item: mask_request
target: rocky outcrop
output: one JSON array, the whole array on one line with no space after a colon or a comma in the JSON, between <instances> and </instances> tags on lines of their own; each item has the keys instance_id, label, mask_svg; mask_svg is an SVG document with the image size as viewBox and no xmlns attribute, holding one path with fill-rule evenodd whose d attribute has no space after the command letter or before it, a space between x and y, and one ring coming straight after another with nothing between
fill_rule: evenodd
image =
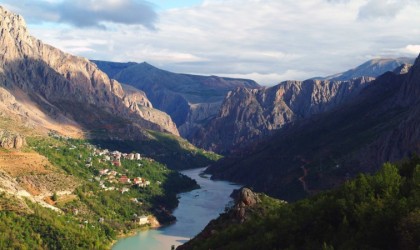
<instances>
[{"instance_id":1,"label":"rocky outcrop","mask_svg":"<svg viewBox=\"0 0 420 250\"><path fill-rule=\"evenodd\" d=\"M138 107L145 103L146 107L149 103L144 95L143 101L136 100L134 96L126 93L117 81L112 80L95 65L85 58L78 57L67 54L51 46L45 44L30 35L22 17L0 7L0 86L13 95L19 105L26 106L29 102L31 106L36 106L40 114L26 114L34 124L47 126L46 123L68 124L87 132L92 136L108 137L110 136L122 139L138 139L147 137L146 129L170 132L177 135L179 131L170 123L160 125L143 117Z\"/></svg>"},{"instance_id":2,"label":"rocky outcrop","mask_svg":"<svg viewBox=\"0 0 420 250\"><path fill-rule=\"evenodd\" d=\"M221 153L225 153L230 151L235 148L242 147L253 141L264 138L285 125L296 120L307 118L330 110L358 95L374 78L367 77L363 77L349 81L322 81L318 80L296 81L287 81L273 87L260 89L256 89L238 88L227 95L220 109L219 115L200 130L192 137L192 142L201 147Z\"/></svg>"},{"instance_id":3,"label":"rocky outcrop","mask_svg":"<svg viewBox=\"0 0 420 250\"><path fill-rule=\"evenodd\" d=\"M260 200L257 194L253 193L250 189L246 188L241 188L243 189L240 189L237 196L235 200L235 204L233 208L231 210L236 220L242 223L246 220L247 216L247 212L246 214L248 208L253 206L259 202L260 202Z\"/></svg>"},{"instance_id":4,"label":"rocky outcrop","mask_svg":"<svg viewBox=\"0 0 420 250\"><path fill-rule=\"evenodd\" d=\"M226 94L230 91L238 87L255 88L261 87L252 80L227 78L212 76L203 76L183 74L178 74L159 69L147 63L119 63L99 61L93 61L112 78L124 83L135 87L145 92L155 107L169 114L177 125L182 136L189 139L193 133L218 114L220 106Z\"/></svg>"},{"instance_id":5,"label":"rocky outcrop","mask_svg":"<svg viewBox=\"0 0 420 250\"><path fill-rule=\"evenodd\" d=\"M3 130L0 130L0 147L7 149L20 149L26 145L26 141L25 137L18 134Z\"/></svg>"}]
</instances>

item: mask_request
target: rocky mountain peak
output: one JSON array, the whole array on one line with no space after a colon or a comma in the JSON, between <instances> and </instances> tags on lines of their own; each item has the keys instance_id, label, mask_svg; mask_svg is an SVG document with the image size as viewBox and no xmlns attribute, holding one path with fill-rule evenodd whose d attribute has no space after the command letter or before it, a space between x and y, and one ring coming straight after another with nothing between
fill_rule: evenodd
<instances>
[{"instance_id":1,"label":"rocky mountain peak","mask_svg":"<svg viewBox=\"0 0 420 250\"><path fill-rule=\"evenodd\" d=\"M87 130L103 131L105 127L114 138L144 138L146 133L144 129L149 129L168 132L178 135L177 127L165 113L159 113L158 117L165 121L165 124L156 123L156 118L152 115L143 116L144 112L137 108L143 104L150 103L144 95L143 100L131 99L138 96L131 93L125 93L120 83L116 80L112 80L93 63L85 58L71 55L45 44L30 35L23 18L1 7L0 12L0 87L5 87L7 92L15 96L17 102L32 103L41 109L45 117L50 117L40 125L40 119L30 112L23 114L38 123L37 127L43 127L52 120L58 124L65 120L73 120ZM126 120L122 128L118 121ZM150 107L147 114L151 114L154 110ZM21 93L18 98L15 93Z\"/></svg>"},{"instance_id":2,"label":"rocky mountain peak","mask_svg":"<svg viewBox=\"0 0 420 250\"><path fill-rule=\"evenodd\" d=\"M404 82L399 95L399 103L404 106L411 105L417 102L420 95L420 54L415 61L415 62L409 71L405 82Z\"/></svg>"},{"instance_id":3,"label":"rocky mountain peak","mask_svg":"<svg viewBox=\"0 0 420 250\"><path fill-rule=\"evenodd\" d=\"M2 57L9 57L6 59L14 59L22 57L30 51L39 41L30 36L29 32L27 28L26 23L23 17L19 15L13 13L0 6L0 32L1 36L0 43L0 48Z\"/></svg>"},{"instance_id":4,"label":"rocky mountain peak","mask_svg":"<svg viewBox=\"0 0 420 250\"><path fill-rule=\"evenodd\" d=\"M222 104L218 115L195 134L192 140L198 146L218 152L225 153L243 146L253 141L261 139L271 134L285 125L294 121L316 115L332 109L358 95L375 78L369 77L361 77L347 81L310 80L302 81L286 81L272 87L266 88L251 89L241 87L229 92Z\"/></svg>"}]
</instances>

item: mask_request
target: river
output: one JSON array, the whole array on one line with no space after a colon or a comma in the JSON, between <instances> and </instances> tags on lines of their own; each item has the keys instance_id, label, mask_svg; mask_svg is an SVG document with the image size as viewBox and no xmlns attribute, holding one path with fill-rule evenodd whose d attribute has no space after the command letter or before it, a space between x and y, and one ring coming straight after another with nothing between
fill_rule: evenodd
<instances>
[{"instance_id":1,"label":"river","mask_svg":"<svg viewBox=\"0 0 420 250\"><path fill-rule=\"evenodd\" d=\"M201 188L196 190L180 194L179 204L178 208L174 210L174 215L177 219L177 223L164 227L140 232L134 236L126 238L120 240L113 246L112 250L170 250L172 245L178 246L192 238L200 232L208 223L212 219L217 218L220 213L224 211L225 206L231 201L230 195L234 189L240 188L240 186L224 181L218 181L210 180L209 176L204 176L200 175L205 168L196 169L181 171L181 173L197 181Z\"/></svg>"}]
</instances>

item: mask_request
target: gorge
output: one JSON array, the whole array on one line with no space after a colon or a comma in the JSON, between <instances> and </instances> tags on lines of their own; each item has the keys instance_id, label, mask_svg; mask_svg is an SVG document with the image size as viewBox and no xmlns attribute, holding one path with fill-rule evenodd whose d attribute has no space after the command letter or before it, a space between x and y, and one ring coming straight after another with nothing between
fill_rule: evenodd
<instances>
[{"instance_id":1,"label":"gorge","mask_svg":"<svg viewBox=\"0 0 420 250\"><path fill-rule=\"evenodd\" d=\"M300 81L290 80L271 86L262 86L252 80L238 78L175 73L160 69L148 63L99 61L73 55L46 44L31 35L22 17L0 6L0 249L108 249L118 240L112 249L168 249L173 246L184 249L415 249L420 243L418 236L419 200L418 190L420 142L420 58L373 59L353 69L337 74ZM232 191L235 203L229 202ZM122 238L137 233L134 237Z\"/></svg>"}]
</instances>

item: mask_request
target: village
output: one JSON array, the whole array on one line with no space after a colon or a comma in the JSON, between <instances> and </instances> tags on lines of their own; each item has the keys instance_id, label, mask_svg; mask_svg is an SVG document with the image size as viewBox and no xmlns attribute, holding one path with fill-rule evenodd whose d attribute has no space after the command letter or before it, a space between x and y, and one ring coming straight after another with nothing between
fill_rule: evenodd
<instances>
[{"instance_id":1,"label":"village","mask_svg":"<svg viewBox=\"0 0 420 250\"><path fill-rule=\"evenodd\" d=\"M147 166L155 166L155 162L152 158L143 157L140 153L135 152L129 153L123 153L119 151L112 151L108 149L102 149L89 143L78 143L69 138L53 135L55 138L66 142L65 150L77 152L77 161L86 169L90 169L89 172L94 174L87 181L98 183L101 190L106 191L117 191L122 194L128 193L136 188L138 193L143 189L147 188L153 183L150 179L134 174L140 172ZM133 214L132 221L139 225L146 225L151 223L150 216ZM143 206L144 199L133 197L136 193L131 193L127 198L127 202L130 202L139 206ZM63 151L63 147L50 145L49 148ZM76 215L79 213L79 209L73 209L73 214ZM153 181L158 186L162 184L159 180ZM105 218L101 217L97 222L103 223ZM163 166L156 166L160 168Z\"/></svg>"}]
</instances>

